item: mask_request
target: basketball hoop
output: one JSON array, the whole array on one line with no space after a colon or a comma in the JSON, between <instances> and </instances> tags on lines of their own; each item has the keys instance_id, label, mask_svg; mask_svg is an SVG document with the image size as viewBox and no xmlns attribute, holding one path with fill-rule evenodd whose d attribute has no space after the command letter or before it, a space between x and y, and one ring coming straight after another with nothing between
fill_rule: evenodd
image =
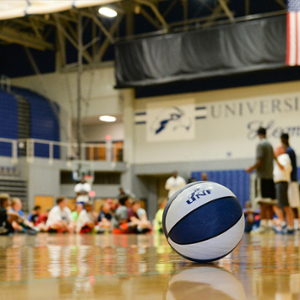
<instances>
[{"instance_id":1,"label":"basketball hoop","mask_svg":"<svg viewBox=\"0 0 300 300\"><path fill-rule=\"evenodd\" d=\"M84 180L92 186L92 185L94 181L94 176L90 175L85 175L83 178Z\"/></svg>"},{"instance_id":2,"label":"basketball hoop","mask_svg":"<svg viewBox=\"0 0 300 300\"><path fill-rule=\"evenodd\" d=\"M80 181L83 179L84 179L89 183L93 183L94 179L94 170L93 165L91 162L85 161L72 161L72 177L74 181Z\"/></svg>"}]
</instances>

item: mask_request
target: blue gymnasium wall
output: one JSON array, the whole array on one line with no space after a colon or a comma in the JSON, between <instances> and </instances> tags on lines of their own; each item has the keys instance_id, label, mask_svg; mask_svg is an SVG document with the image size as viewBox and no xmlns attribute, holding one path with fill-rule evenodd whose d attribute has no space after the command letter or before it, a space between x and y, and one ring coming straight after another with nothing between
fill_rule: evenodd
<instances>
[{"instance_id":1,"label":"blue gymnasium wall","mask_svg":"<svg viewBox=\"0 0 300 300\"><path fill-rule=\"evenodd\" d=\"M11 91L27 99L30 103L31 127L31 138L36 139L41 139L45 140L58 141L60 140L59 131L59 123L51 106L48 99L36 93L26 89L19 88L13 87ZM49 146L44 144L35 144L35 156L40 157L49 157ZM60 151L58 146L54 146L54 158L60 158ZM54 104L57 108L59 107L55 104Z\"/></svg>"},{"instance_id":2,"label":"blue gymnasium wall","mask_svg":"<svg viewBox=\"0 0 300 300\"><path fill-rule=\"evenodd\" d=\"M1 119L0 126L0 137L5 138L14 139L18 139L18 112L17 99L13 96L5 92L0 90L0 121ZM11 144L0 142L0 156L11 156L12 152L12 148Z\"/></svg>"},{"instance_id":3,"label":"blue gymnasium wall","mask_svg":"<svg viewBox=\"0 0 300 300\"><path fill-rule=\"evenodd\" d=\"M245 203L245 202L249 200L250 194L250 175L245 172L245 170L228 170L224 171L205 171L207 174L209 182L210 181L216 182L223 185L228 188L236 195L239 200L243 208ZM201 181L201 175L202 171L200 172L191 172L191 177Z\"/></svg>"}]
</instances>

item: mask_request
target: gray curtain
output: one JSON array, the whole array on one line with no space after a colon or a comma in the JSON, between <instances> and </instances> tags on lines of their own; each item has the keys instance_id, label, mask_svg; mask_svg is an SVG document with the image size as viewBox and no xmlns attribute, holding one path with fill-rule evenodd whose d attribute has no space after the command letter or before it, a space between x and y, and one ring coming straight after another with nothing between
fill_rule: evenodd
<instances>
[{"instance_id":1,"label":"gray curtain","mask_svg":"<svg viewBox=\"0 0 300 300\"><path fill-rule=\"evenodd\" d=\"M286 45L286 16L268 18L193 31L152 37L117 43L115 47L115 55L117 88L145 86L182 80L186 80L260 70L281 67L285 65Z\"/></svg>"}]
</instances>

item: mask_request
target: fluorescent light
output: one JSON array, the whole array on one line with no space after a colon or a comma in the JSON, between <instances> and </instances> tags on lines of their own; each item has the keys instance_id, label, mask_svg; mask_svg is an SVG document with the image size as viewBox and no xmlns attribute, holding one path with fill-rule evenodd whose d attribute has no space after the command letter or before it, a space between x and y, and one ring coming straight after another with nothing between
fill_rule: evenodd
<instances>
[{"instance_id":1,"label":"fluorescent light","mask_svg":"<svg viewBox=\"0 0 300 300\"><path fill-rule=\"evenodd\" d=\"M100 116L99 119L100 121L109 122L114 122L116 121L116 117L112 116L104 115L102 116Z\"/></svg>"},{"instance_id":2,"label":"fluorescent light","mask_svg":"<svg viewBox=\"0 0 300 300\"><path fill-rule=\"evenodd\" d=\"M100 14L108 17L112 18L117 16L117 12L114 10L110 8L106 7L101 7L98 11Z\"/></svg>"}]
</instances>

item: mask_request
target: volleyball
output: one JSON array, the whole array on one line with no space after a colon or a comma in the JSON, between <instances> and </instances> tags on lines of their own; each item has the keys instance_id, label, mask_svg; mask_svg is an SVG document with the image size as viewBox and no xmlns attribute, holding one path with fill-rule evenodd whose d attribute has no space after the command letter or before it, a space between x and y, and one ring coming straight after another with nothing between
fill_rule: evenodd
<instances>
[{"instance_id":1,"label":"volleyball","mask_svg":"<svg viewBox=\"0 0 300 300\"><path fill-rule=\"evenodd\" d=\"M163 229L168 242L173 249L185 258L198 262L208 262L220 259L227 255L234 250L240 241L243 235L245 223L242 208L236 196L227 188L217 183L205 181L192 183L177 191L169 200L164 211L163 218Z\"/></svg>"}]
</instances>

